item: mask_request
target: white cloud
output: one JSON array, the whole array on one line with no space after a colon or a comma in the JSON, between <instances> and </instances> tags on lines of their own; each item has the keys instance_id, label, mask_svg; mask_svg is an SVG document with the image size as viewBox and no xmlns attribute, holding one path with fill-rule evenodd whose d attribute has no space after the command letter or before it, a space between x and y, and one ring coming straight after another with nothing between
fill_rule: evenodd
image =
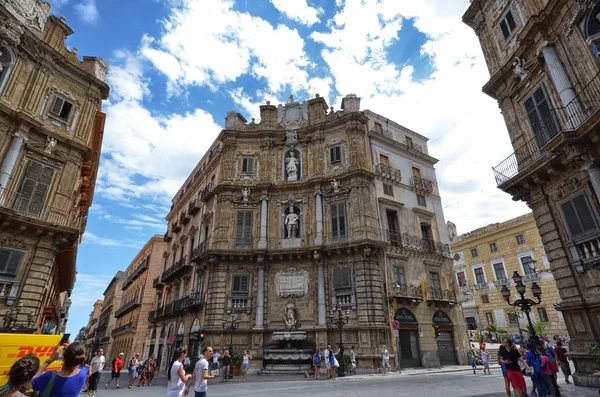
<instances>
[{"instance_id":1,"label":"white cloud","mask_svg":"<svg viewBox=\"0 0 600 397\"><path fill-rule=\"evenodd\" d=\"M274 7L288 18L299 23L309 26L311 26L316 23L320 22L319 15L323 13L323 8L315 8L308 5L306 0L270 0Z\"/></svg>"},{"instance_id":2,"label":"white cloud","mask_svg":"<svg viewBox=\"0 0 600 397\"><path fill-rule=\"evenodd\" d=\"M127 239L113 239L99 236L95 234L90 232L86 232L83 236L82 244L92 244L109 247L124 247L136 249L140 249L144 246L145 242L143 241L138 241Z\"/></svg>"},{"instance_id":3,"label":"white cloud","mask_svg":"<svg viewBox=\"0 0 600 397\"><path fill-rule=\"evenodd\" d=\"M84 22L93 24L97 22L99 18L99 14L96 3L96 0L84 0L79 3L74 5L74 9L76 10L80 17Z\"/></svg>"},{"instance_id":4,"label":"white cloud","mask_svg":"<svg viewBox=\"0 0 600 397\"><path fill-rule=\"evenodd\" d=\"M71 298L72 304L71 308L82 308L79 310L92 310L94 302L99 299L103 299L103 293L114 276L93 274L95 275L77 273L76 280Z\"/></svg>"}]
</instances>

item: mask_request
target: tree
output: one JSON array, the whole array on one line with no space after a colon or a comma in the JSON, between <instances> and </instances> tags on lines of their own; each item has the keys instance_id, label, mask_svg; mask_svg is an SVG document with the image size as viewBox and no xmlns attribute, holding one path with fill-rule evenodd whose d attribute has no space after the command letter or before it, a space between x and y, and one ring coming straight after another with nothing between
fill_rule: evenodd
<instances>
[{"instance_id":1,"label":"tree","mask_svg":"<svg viewBox=\"0 0 600 397\"><path fill-rule=\"evenodd\" d=\"M535 332L538 336L544 336L545 334L545 329L547 326L547 324L543 322L537 321L533 323L533 328Z\"/></svg>"}]
</instances>

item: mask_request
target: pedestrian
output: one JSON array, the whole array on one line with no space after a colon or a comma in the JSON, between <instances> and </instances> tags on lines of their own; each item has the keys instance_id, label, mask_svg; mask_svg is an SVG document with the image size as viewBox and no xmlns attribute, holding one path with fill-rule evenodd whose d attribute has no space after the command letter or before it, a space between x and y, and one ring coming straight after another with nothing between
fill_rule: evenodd
<instances>
[{"instance_id":1,"label":"pedestrian","mask_svg":"<svg viewBox=\"0 0 600 397\"><path fill-rule=\"evenodd\" d=\"M123 361L124 353L120 353L118 356L113 359L112 364L111 374L111 378L105 385L105 389L108 389L110 383L114 380L115 380L116 388L120 388L119 382L120 378L120 373L122 369L123 365Z\"/></svg>"},{"instance_id":2,"label":"pedestrian","mask_svg":"<svg viewBox=\"0 0 600 397\"><path fill-rule=\"evenodd\" d=\"M86 353L84 345L80 342L76 342L72 344L65 344L66 347L62 351L57 347L50 357L43 363L39 367L36 375L33 379L33 389L38 392L40 396L49 397L74 397L78 396L83 387L88 376L88 370L84 364L86 359ZM60 370L45 372L49 366L55 361L61 359L62 352L62 365Z\"/></svg>"},{"instance_id":3,"label":"pedestrian","mask_svg":"<svg viewBox=\"0 0 600 397\"><path fill-rule=\"evenodd\" d=\"M555 386L556 382L554 378L554 372L544 346L538 346L537 351L540 360L541 374L540 379L542 383L547 394L551 396L560 396L560 392L558 390Z\"/></svg>"},{"instance_id":4,"label":"pedestrian","mask_svg":"<svg viewBox=\"0 0 600 397\"><path fill-rule=\"evenodd\" d=\"M389 372L390 365L389 362L389 352L387 349L386 345L382 345L382 349L381 353L382 357L382 364L383 372L384 374L388 372Z\"/></svg>"},{"instance_id":5,"label":"pedestrian","mask_svg":"<svg viewBox=\"0 0 600 397\"><path fill-rule=\"evenodd\" d=\"M472 348L469 356L469 360L474 374L476 374L477 358L475 353Z\"/></svg>"},{"instance_id":6,"label":"pedestrian","mask_svg":"<svg viewBox=\"0 0 600 397\"><path fill-rule=\"evenodd\" d=\"M143 386L145 386L145 384L147 376L147 371L146 369L145 362L140 361L140 362L138 366L138 387Z\"/></svg>"},{"instance_id":7,"label":"pedestrian","mask_svg":"<svg viewBox=\"0 0 600 397\"><path fill-rule=\"evenodd\" d=\"M331 345L328 344L326 349L324 351L324 357L325 367L327 372L327 376L329 380L331 377L331 367L330 363L331 363L329 355L330 355L331 349Z\"/></svg>"},{"instance_id":8,"label":"pedestrian","mask_svg":"<svg viewBox=\"0 0 600 397\"><path fill-rule=\"evenodd\" d=\"M559 366L564 376L566 384L571 384L570 379L569 381L569 376L571 376L571 371L569 361L567 355L567 350L563 347L563 343L559 339L556 344L558 346L554 350L558 366Z\"/></svg>"},{"instance_id":9,"label":"pedestrian","mask_svg":"<svg viewBox=\"0 0 600 397\"><path fill-rule=\"evenodd\" d=\"M559 371L556 357L553 346L548 342L550 341L546 341L545 344L545 352L548 358L553 371L553 376L556 383L557 377L558 371Z\"/></svg>"},{"instance_id":10,"label":"pedestrian","mask_svg":"<svg viewBox=\"0 0 600 397\"><path fill-rule=\"evenodd\" d=\"M202 352L201 358L197 362L193 371L191 384L193 384L195 393L194 397L207 397L207 380L216 377L208 373L209 367L209 360L212 360L213 355L213 351L212 347L205 347ZM189 392L190 386L187 386L184 392L186 396Z\"/></svg>"},{"instance_id":11,"label":"pedestrian","mask_svg":"<svg viewBox=\"0 0 600 397\"><path fill-rule=\"evenodd\" d=\"M218 370L219 368L219 360L221 356L218 352L214 352L212 360L212 370Z\"/></svg>"},{"instance_id":12,"label":"pedestrian","mask_svg":"<svg viewBox=\"0 0 600 397\"><path fill-rule=\"evenodd\" d=\"M222 370L223 372L221 382L227 381L228 380L231 369L231 357L230 353L228 349L226 349L222 357Z\"/></svg>"},{"instance_id":13,"label":"pedestrian","mask_svg":"<svg viewBox=\"0 0 600 397\"><path fill-rule=\"evenodd\" d=\"M154 378L156 370L157 370L156 365L156 361L154 357L153 353L151 353L145 364L147 378L148 382L148 386L152 386L152 382Z\"/></svg>"},{"instance_id":14,"label":"pedestrian","mask_svg":"<svg viewBox=\"0 0 600 397\"><path fill-rule=\"evenodd\" d=\"M90 396L95 396L97 390L101 375L103 369L105 364L105 358L103 355L103 349L98 349L95 356L91 359L90 368L89 385L87 395Z\"/></svg>"},{"instance_id":15,"label":"pedestrian","mask_svg":"<svg viewBox=\"0 0 600 397\"><path fill-rule=\"evenodd\" d=\"M529 370L529 368L519 351L511 340L507 340L506 345L506 349L503 350L500 360L506 367L507 376L515 392L516 397L528 397L526 392L527 388L524 377L521 371L519 362L523 363Z\"/></svg>"},{"instance_id":16,"label":"pedestrian","mask_svg":"<svg viewBox=\"0 0 600 397\"><path fill-rule=\"evenodd\" d=\"M33 378L36 374L40 365L39 359L32 354L30 354L17 360L11 367L7 375L8 377L8 382L0 388L0 397L24 397L26 396L19 391L23 389L27 390L31 389Z\"/></svg>"},{"instance_id":17,"label":"pedestrian","mask_svg":"<svg viewBox=\"0 0 600 397\"><path fill-rule=\"evenodd\" d=\"M355 348L353 345L351 348L351 360L352 372L355 376L357 366Z\"/></svg>"},{"instance_id":18,"label":"pedestrian","mask_svg":"<svg viewBox=\"0 0 600 397\"><path fill-rule=\"evenodd\" d=\"M191 367L190 369L191 364L191 360L190 359L187 355L183 362L184 371L187 373L191 373L192 371Z\"/></svg>"},{"instance_id":19,"label":"pedestrian","mask_svg":"<svg viewBox=\"0 0 600 397\"><path fill-rule=\"evenodd\" d=\"M315 354L314 352L313 359L314 375L315 379L320 379L320 369L321 361L320 350L321 349L317 348Z\"/></svg>"},{"instance_id":20,"label":"pedestrian","mask_svg":"<svg viewBox=\"0 0 600 397\"><path fill-rule=\"evenodd\" d=\"M139 353L135 353L135 354L132 358L129 363L128 369L130 378L128 388L131 389L134 387L135 382L138 377L138 367L140 363L139 357L140 355Z\"/></svg>"},{"instance_id":21,"label":"pedestrian","mask_svg":"<svg viewBox=\"0 0 600 397\"><path fill-rule=\"evenodd\" d=\"M243 361L244 381L245 382L247 382L247 374L248 370L250 367L250 361L252 360L252 356L249 355L248 351L244 351Z\"/></svg>"},{"instance_id":22,"label":"pedestrian","mask_svg":"<svg viewBox=\"0 0 600 397\"><path fill-rule=\"evenodd\" d=\"M501 360L502 356L506 354L507 350L507 339L503 339L500 347L498 352L497 359L498 363L501 367L502 373L504 379L505 385L505 390L507 394L507 397L512 397L510 389L511 386L506 369L506 364Z\"/></svg>"},{"instance_id":23,"label":"pedestrian","mask_svg":"<svg viewBox=\"0 0 600 397\"><path fill-rule=\"evenodd\" d=\"M542 372L539 353L537 354L536 350L532 343L527 343L527 349L525 353L527 364L530 368L534 368L531 377L533 388L532 394L536 394L536 389L538 397L547 397L547 393L542 380Z\"/></svg>"},{"instance_id":24,"label":"pedestrian","mask_svg":"<svg viewBox=\"0 0 600 397\"><path fill-rule=\"evenodd\" d=\"M184 394L184 390L186 386L186 382L192 378L192 375L186 374L183 366L183 362L187 355L187 349L184 347L178 347L175 351L167 373L168 381L166 395L166 397L182 397Z\"/></svg>"},{"instance_id":25,"label":"pedestrian","mask_svg":"<svg viewBox=\"0 0 600 397\"><path fill-rule=\"evenodd\" d=\"M486 370L488 375L491 374L489 363L490 357L491 357L489 352L484 348L484 349L480 351L481 355L481 359L483 366L483 374L486 374Z\"/></svg>"},{"instance_id":26,"label":"pedestrian","mask_svg":"<svg viewBox=\"0 0 600 397\"><path fill-rule=\"evenodd\" d=\"M335 380L336 378L336 367L337 369L336 363L338 363L335 354L330 345L329 350L329 359L330 377L328 378Z\"/></svg>"}]
</instances>

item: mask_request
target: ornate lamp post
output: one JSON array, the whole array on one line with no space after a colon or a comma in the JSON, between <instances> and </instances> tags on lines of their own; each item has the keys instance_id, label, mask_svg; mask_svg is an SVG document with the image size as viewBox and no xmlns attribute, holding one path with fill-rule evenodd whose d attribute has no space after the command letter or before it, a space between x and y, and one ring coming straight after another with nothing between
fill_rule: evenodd
<instances>
[{"instance_id":1,"label":"ornate lamp post","mask_svg":"<svg viewBox=\"0 0 600 397\"><path fill-rule=\"evenodd\" d=\"M527 298L525 298L526 286L522 281L522 277L516 270L513 275L513 280L515 283L515 287L520 297L520 298L511 303L510 299L511 293L506 285L502 286L501 292L508 304L514 307L518 307L523 312L524 312L528 321L528 325L530 337L535 337L535 331L531 320L530 313L532 307L541 303L541 289L536 282L532 282L531 291L537 302Z\"/></svg>"},{"instance_id":2,"label":"ornate lamp post","mask_svg":"<svg viewBox=\"0 0 600 397\"><path fill-rule=\"evenodd\" d=\"M27 314L27 325L25 326L19 324L19 317L21 314L23 306L21 301L16 308L9 308L3 317L4 324L4 328L9 332L14 332L22 329L26 329L31 327L32 323L35 323L35 314L33 310L30 310Z\"/></svg>"},{"instance_id":3,"label":"ornate lamp post","mask_svg":"<svg viewBox=\"0 0 600 397\"><path fill-rule=\"evenodd\" d=\"M345 377L344 358L343 331L343 327L348 324L349 318L349 312L347 309L344 314L341 309L337 311L337 319L333 311L331 314L331 323L332 327L336 327L339 329L340 337L340 341L339 345L340 351L340 355L338 360L339 364L338 377Z\"/></svg>"},{"instance_id":4,"label":"ornate lamp post","mask_svg":"<svg viewBox=\"0 0 600 397\"><path fill-rule=\"evenodd\" d=\"M229 320L227 316L224 316L223 321L223 327L229 334L230 332L230 341L229 348L230 354L233 354L233 346L232 348L233 336L234 332L238 329L240 324L240 320L236 313L232 313L229 318Z\"/></svg>"}]
</instances>

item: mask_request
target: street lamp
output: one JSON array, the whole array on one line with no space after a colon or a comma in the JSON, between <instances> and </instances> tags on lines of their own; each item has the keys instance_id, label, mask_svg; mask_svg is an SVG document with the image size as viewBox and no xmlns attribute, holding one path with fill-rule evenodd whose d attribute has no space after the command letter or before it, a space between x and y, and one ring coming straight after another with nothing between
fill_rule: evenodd
<instances>
[{"instance_id":1,"label":"street lamp","mask_svg":"<svg viewBox=\"0 0 600 397\"><path fill-rule=\"evenodd\" d=\"M232 313L229 318L226 316L223 317L223 327L229 334L230 332L230 341L229 348L230 354L233 354L233 346L232 348L233 336L234 332L238 329L240 324L240 320L237 314L236 313Z\"/></svg>"},{"instance_id":2,"label":"street lamp","mask_svg":"<svg viewBox=\"0 0 600 397\"><path fill-rule=\"evenodd\" d=\"M339 350L340 348L340 356L338 360L339 364L338 377L345 377L344 360L343 329L344 325L348 324L349 320L349 312L347 309L344 314L341 309L337 311L338 314L337 319L333 311L331 314L331 325L335 326L339 329L340 337Z\"/></svg>"},{"instance_id":3,"label":"street lamp","mask_svg":"<svg viewBox=\"0 0 600 397\"><path fill-rule=\"evenodd\" d=\"M9 308L3 317L4 324L4 328L10 332L14 332L23 329L31 328L31 324L35 322L35 314L34 310L30 310L27 314L27 325L25 326L19 324L19 317L22 313L23 303L20 301L16 308Z\"/></svg>"},{"instance_id":4,"label":"street lamp","mask_svg":"<svg viewBox=\"0 0 600 397\"><path fill-rule=\"evenodd\" d=\"M513 280L517 291L520 296L520 298L511 303L510 299L511 293L506 285L502 286L501 292L504 298L510 306L517 307L526 315L528 321L529 333L532 338L536 336L530 316L531 307L541 303L541 289L536 282L532 282L531 291L537 302L527 298L525 298L526 286L522 281L522 277L516 270L513 275Z\"/></svg>"}]
</instances>

